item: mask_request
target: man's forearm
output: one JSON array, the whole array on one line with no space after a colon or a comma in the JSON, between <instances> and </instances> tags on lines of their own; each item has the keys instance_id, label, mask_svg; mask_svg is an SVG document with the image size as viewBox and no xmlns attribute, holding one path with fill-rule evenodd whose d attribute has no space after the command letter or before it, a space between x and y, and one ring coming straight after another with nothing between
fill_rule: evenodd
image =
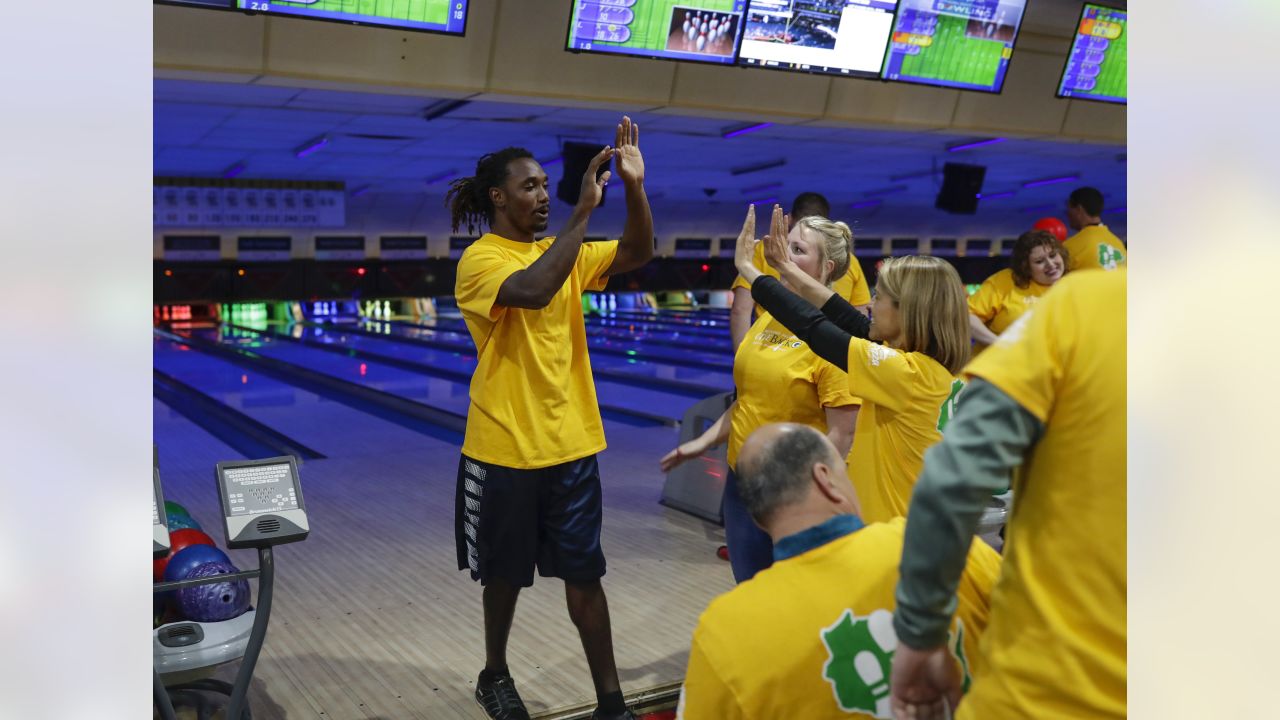
<instances>
[{"instance_id":1,"label":"man's forearm","mask_svg":"<svg viewBox=\"0 0 1280 720\"><path fill-rule=\"evenodd\" d=\"M1007 395L982 379L975 379L962 391L959 414L949 423L943 440L926 452L924 465L910 502L893 623L899 640L913 649L928 649L943 644L957 604L955 594L979 521L993 494L1007 488L1011 471L1019 465L1041 435L1044 425Z\"/></svg>"},{"instance_id":2,"label":"man's forearm","mask_svg":"<svg viewBox=\"0 0 1280 720\"><path fill-rule=\"evenodd\" d=\"M530 308L540 308L546 306L563 285L574 267L584 237L591 212L590 208L575 207L570 217L549 249L525 269L514 274L501 288L497 300L499 304L511 307Z\"/></svg>"},{"instance_id":3,"label":"man's forearm","mask_svg":"<svg viewBox=\"0 0 1280 720\"><path fill-rule=\"evenodd\" d=\"M625 258L624 264L613 272L624 272L646 264L654 255L654 231L651 209L642 183L626 183L625 190L627 215L623 233L620 239L618 253Z\"/></svg>"}]
</instances>

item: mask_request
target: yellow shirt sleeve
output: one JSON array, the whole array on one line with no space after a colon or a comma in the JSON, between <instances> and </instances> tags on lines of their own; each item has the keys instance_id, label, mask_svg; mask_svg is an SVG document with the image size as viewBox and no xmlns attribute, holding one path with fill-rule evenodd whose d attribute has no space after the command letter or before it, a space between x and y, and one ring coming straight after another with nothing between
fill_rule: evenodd
<instances>
[{"instance_id":1,"label":"yellow shirt sleeve","mask_svg":"<svg viewBox=\"0 0 1280 720\"><path fill-rule=\"evenodd\" d=\"M616 257L619 245L618 240L582 243L573 271L577 273L583 290L599 291L604 289L607 284L608 277L606 273Z\"/></svg>"},{"instance_id":2,"label":"yellow shirt sleeve","mask_svg":"<svg viewBox=\"0 0 1280 720\"><path fill-rule=\"evenodd\" d=\"M975 359L964 371L965 377L979 377L996 386L1043 423L1050 415L1064 371L1063 359L1069 350L1063 346L1075 335L1074 320L1070 313L1061 312L1059 298L1064 296L1060 293L1049 293L1034 308L1023 315L1001 335L998 341Z\"/></svg>"},{"instance_id":3,"label":"yellow shirt sleeve","mask_svg":"<svg viewBox=\"0 0 1280 720\"><path fill-rule=\"evenodd\" d=\"M861 338L852 338L849 345L848 366L848 379L850 392L860 397L866 402L894 410L902 410L911 396L911 389L919 372L901 351Z\"/></svg>"},{"instance_id":4,"label":"yellow shirt sleeve","mask_svg":"<svg viewBox=\"0 0 1280 720\"><path fill-rule=\"evenodd\" d=\"M704 650L701 635L704 629L699 627L693 638L689 662L677 712L677 720L741 720L746 717L733 691L721 678Z\"/></svg>"},{"instance_id":5,"label":"yellow shirt sleeve","mask_svg":"<svg viewBox=\"0 0 1280 720\"><path fill-rule=\"evenodd\" d=\"M998 314L1003 304L1003 295L998 288L996 280L997 275L992 275L983 282L978 291L968 298L968 304L969 312L981 319L984 323L988 323Z\"/></svg>"},{"instance_id":6,"label":"yellow shirt sleeve","mask_svg":"<svg viewBox=\"0 0 1280 720\"><path fill-rule=\"evenodd\" d=\"M502 285L512 274L527 267L518 260L507 256L497 248L473 245L460 259L457 269L456 298L459 309L476 317L486 318L492 322L498 320L506 308L496 304L497 296Z\"/></svg>"},{"instance_id":7,"label":"yellow shirt sleeve","mask_svg":"<svg viewBox=\"0 0 1280 720\"><path fill-rule=\"evenodd\" d=\"M849 382L847 374L832 364L817 357L815 364L813 377L817 390L820 404L822 408L839 407L854 405L861 405L861 399L852 395L849 389Z\"/></svg>"}]
</instances>

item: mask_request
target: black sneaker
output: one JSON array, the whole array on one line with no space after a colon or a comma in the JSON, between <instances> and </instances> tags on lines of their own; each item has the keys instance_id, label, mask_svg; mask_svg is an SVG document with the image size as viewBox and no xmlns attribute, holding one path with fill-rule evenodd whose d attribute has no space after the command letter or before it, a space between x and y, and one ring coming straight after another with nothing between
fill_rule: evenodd
<instances>
[{"instance_id":1,"label":"black sneaker","mask_svg":"<svg viewBox=\"0 0 1280 720\"><path fill-rule=\"evenodd\" d=\"M475 698L492 720L530 720L530 716L514 685L512 677L505 673L500 675L494 675L487 682L483 673L477 683Z\"/></svg>"},{"instance_id":2,"label":"black sneaker","mask_svg":"<svg viewBox=\"0 0 1280 720\"><path fill-rule=\"evenodd\" d=\"M637 720L635 714L629 709L624 710L623 714L613 715L607 715L601 712L598 707L593 713L590 720Z\"/></svg>"}]
</instances>

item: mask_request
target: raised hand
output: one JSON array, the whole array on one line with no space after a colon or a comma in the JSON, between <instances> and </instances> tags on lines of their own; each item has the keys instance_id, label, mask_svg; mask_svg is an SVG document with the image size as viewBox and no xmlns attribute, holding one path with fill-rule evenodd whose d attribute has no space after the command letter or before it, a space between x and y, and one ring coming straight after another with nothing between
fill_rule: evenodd
<instances>
[{"instance_id":1,"label":"raised hand","mask_svg":"<svg viewBox=\"0 0 1280 720\"><path fill-rule=\"evenodd\" d=\"M759 241L755 236L756 218L754 204L748 206L746 217L738 238L735 250L735 266L743 280L749 284L762 274L756 266L754 260L755 247Z\"/></svg>"},{"instance_id":2,"label":"raised hand","mask_svg":"<svg viewBox=\"0 0 1280 720\"><path fill-rule=\"evenodd\" d=\"M619 177L628 185L642 184L644 179L644 161L638 145L639 139L639 129L638 124L634 124L629 117L624 116L622 122L617 125L615 143L615 161Z\"/></svg>"},{"instance_id":3,"label":"raised hand","mask_svg":"<svg viewBox=\"0 0 1280 720\"><path fill-rule=\"evenodd\" d=\"M775 205L771 219L770 233L764 238L764 252L766 260L771 267L781 270L783 266L792 262L788 248L789 216L784 214L781 206Z\"/></svg>"},{"instance_id":4,"label":"raised hand","mask_svg":"<svg viewBox=\"0 0 1280 720\"><path fill-rule=\"evenodd\" d=\"M578 206L588 210L593 209L599 205L603 197L603 189L611 176L611 171L606 171L597 178L597 173L602 164L614 156L616 152L614 148L606 146L591 160L583 177Z\"/></svg>"}]
</instances>

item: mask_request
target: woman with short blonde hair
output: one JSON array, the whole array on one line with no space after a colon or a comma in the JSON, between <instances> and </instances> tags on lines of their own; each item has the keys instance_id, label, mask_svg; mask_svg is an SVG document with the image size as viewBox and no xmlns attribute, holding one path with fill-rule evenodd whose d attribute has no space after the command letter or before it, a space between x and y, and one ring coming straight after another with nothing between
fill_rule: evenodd
<instances>
[{"instance_id":1,"label":"woman with short blonde hair","mask_svg":"<svg viewBox=\"0 0 1280 720\"><path fill-rule=\"evenodd\" d=\"M955 376L969 359L969 335L966 293L954 267L939 258L911 256L887 260L880 269L873 296L870 320L828 289L798 273L785 241L786 218L776 206L770 233L765 239L765 254L769 264L780 272L788 287L756 270L752 262L755 240L742 235L734 260L742 277L751 284L753 300L824 359L847 372L850 392L862 400L848 468L866 522L881 522L905 515L915 479L923 464L924 451L939 440L962 384Z\"/></svg>"}]
</instances>

